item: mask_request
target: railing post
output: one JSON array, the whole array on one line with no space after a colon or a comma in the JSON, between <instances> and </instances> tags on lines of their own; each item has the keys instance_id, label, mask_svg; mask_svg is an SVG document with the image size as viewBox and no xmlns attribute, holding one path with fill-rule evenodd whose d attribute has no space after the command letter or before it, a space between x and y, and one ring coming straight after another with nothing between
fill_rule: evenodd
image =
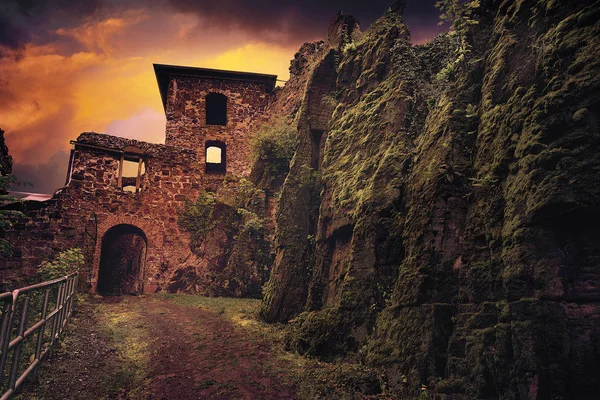
<instances>
[{"instance_id":1,"label":"railing post","mask_svg":"<svg viewBox=\"0 0 600 400\"><path fill-rule=\"evenodd\" d=\"M73 282L72 297L70 303L70 314L72 315L74 308L74 304L77 293L78 285L78 276L74 276L73 278Z\"/></svg>"},{"instance_id":2,"label":"railing post","mask_svg":"<svg viewBox=\"0 0 600 400\"><path fill-rule=\"evenodd\" d=\"M29 295L23 300L23 304L20 317L18 332L17 338L14 340L18 340L14 352L9 378L9 382L8 386L9 390L15 390L15 385L17 378L18 368L23 342L24 341L23 337L25 329L25 325L27 317L29 305ZM13 310L16 306L16 301L13 305Z\"/></svg>"},{"instance_id":3,"label":"railing post","mask_svg":"<svg viewBox=\"0 0 600 400\"><path fill-rule=\"evenodd\" d=\"M60 333L61 337L66 327L66 322L68 318L68 307L70 291L70 279L68 279L65 283L65 294L63 297L62 305L61 322L61 329Z\"/></svg>"},{"instance_id":4,"label":"railing post","mask_svg":"<svg viewBox=\"0 0 600 400\"><path fill-rule=\"evenodd\" d=\"M4 372L7 360L8 354L8 348L10 340L12 323L11 325L12 309L12 294L8 294L11 296L4 296L10 300L4 302L4 308L2 311L2 320L0 328L0 382L4 381Z\"/></svg>"},{"instance_id":5,"label":"railing post","mask_svg":"<svg viewBox=\"0 0 600 400\"><path fill-rule=\"evenodd\" d=\"M35 360L39 360L42 346L44 331L45 333L46 320L47 312L47 308L49 300L50 289L46 289L45 291L43 303L42 308L41 320L44 321L43 324L39 330L37 340L35 355Z\"/></svg>"},{"instance_id":6,"label":"railing post","mask_svg":"<svg viewBox=\"0 0 600 400\"><path fill-rule=\"evenodd\" d=\"M62 284L59 284L57 294L55 306L54 312L55 311L57 312L53 315L52 328L50 342L50 356L53 352L53 345L57 336L57 332L59 328L60 312L59 313L60 307L63 288Z\"/></svg>"}]
</instances>

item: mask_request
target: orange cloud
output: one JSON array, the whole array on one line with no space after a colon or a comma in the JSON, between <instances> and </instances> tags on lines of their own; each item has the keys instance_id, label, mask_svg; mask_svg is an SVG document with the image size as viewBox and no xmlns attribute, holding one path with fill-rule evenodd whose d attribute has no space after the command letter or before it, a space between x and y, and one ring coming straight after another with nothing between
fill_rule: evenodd
<instances>
[{"instance_id":1,"label":"orange cloud","mask_svg":"<svg viewBox=\"0 0 600 400\"><path fill-rule=\"evenodd\" d=\"M164 116L152 64L162 63L278 74L281 79L287 79L289 62L296 49L249 40L241 31L231 31L226 34L211 36L211 40L181 40L197 30L202 21L195 15L178 14L159 16L140 11L130 11L118 16L114 16L95 22L87 20L72 28L57 29L57 41L42 45L28 44L21 50L21 58L10 57L0 58L0 83L0 120L5 131L7 144L16 164L31 165L24 170L36 170L30 175L37 177L43 168L32 166L45 163L52 158L52 166L57 164L56 154L68 151L70 141L84 131L106 132L153 142L164 142ZM162 36L154 42L148 29L161 32ZM68 54L69 47L79 50Z\"/></svg>"},{"instance_id":2,"label":"orange cloud","mask_svg":"<svg viewBox=\"0 0 600 400\"><path fill-rule=\"evenodd\" d=\"M289 77L289 63L294 53L292 50L263 43L249 43L241 47L226 51L210 59L198 59L193 61L194 64L210 68L233 70L240 70L248 72L253 72L273 74L277 75L282 80L287 80Z\"/></svg>"},{"instance_id":3,"label":"orange cloud","mask_svg":"<svg viewBox=\"0 0 600 400\"><path fill-rule=\"evenodd\" d=\"M90 21L78 26L71 28L59 28L55 33L60 36L73 38L84 46L89 51L100 54L111 54L116 51L120 42L124 39L123 35L126 31L125 27L135 26L148 17L142 10L129 10L119 17L112 17L98 22Z\"/></svg>"}]
</instances>

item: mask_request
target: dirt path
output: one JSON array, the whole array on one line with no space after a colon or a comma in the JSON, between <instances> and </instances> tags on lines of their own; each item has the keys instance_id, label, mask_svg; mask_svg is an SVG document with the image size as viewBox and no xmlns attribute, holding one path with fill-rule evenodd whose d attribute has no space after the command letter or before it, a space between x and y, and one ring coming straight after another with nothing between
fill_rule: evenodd
<instances>
[{"instance_id":1,"label":"dirt path","mask_svg":"<svg viewBox=\"0 0 600 400\"><path fill-rule=\"evenodd\" d=\"M239 302L241 308L228 315L224 309L214 311L184 304L162 296L133 297L96 299L91 298L79 306L78 314L61 350L40 371L39 382L27 385L20 399L161 399L295 399L295 389L286 381L284 361L275 356L268 340L243 327L253 322L245 317L257 304Z\"/></svg>"},{"instance_id":2,"label":"dirt path","mask_svg":"<svg viewBox=\"0 0 600 400\"><path fill-rule=\"evenodd\" d=\"M241 329L216 313L200 309L187 307L154 298L148 302L141 302L141 317L148 321L150 338L149 345L152 354L149 363L149 375L156 378L149 383L149 391L156 399L179 399L183 400L205 398L240 399L278 399L293 398L294 391L281 383L283 377L274 372L276 362L267 343L257 341Z\"/></svg>"}]
</instances>

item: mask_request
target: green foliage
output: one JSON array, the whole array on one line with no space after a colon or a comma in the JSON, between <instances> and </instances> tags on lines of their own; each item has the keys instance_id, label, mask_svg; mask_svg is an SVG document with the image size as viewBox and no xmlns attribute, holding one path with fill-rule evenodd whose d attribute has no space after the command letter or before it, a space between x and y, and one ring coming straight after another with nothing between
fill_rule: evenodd
<instances>
[{"instance_id":1,"label":"green foliage","mask_svg":"<svg viewBox=\"0 0 600 400\"><path fill-rule=\"evenodd\" d=\"M258 218L251 218L246 221L244 225L244 230L245 230L252 233L258 233L262 232L264 228L263 225L262 221Z\"/></svg>"},{"instance_id":2,"label":"green foliage","mask_svg":"<svg viewBox=\"0 0 600 400\"><path fill-rule=\"evenodd\" d=\"M472 187L476 187L490 189L497 185L499 183L498 179L497 179L493 177L489 174L486 175L480 178L474 178L470 179Z\"/></svg>"},{"instance_id":3,"label":"green foliage","mask_svg":"<svg viewBox=\"0 0 600 400\"><path fill-rule=\"evenodd\" d=\"M458 67L465 62L467 57L471 52L472 48L467 39L467 35L472 25L478 24L478 21L473 18L473 14L476 9L480 7L480 1L476 0L468 1L463 3L459 0L441 0L436 2L436 6L440 11L440 24L447 23L451 24L450 35L457 35L459 40L456 52L456 58L448 63L437 75L437 79L442 81L454 79Z\"/></svg>"},{"instance_id":4,"label":"green foliage","mask_svg":"<svg viewBox=\"0 0 600 400\"><path fill-rule=\"evenodd\" d=\"M209 192L203 191L194 202L188 199L185 200L183 208L178 213L178 222L179 226L190 234L192 241L197 242L203 238L214 225L212 219L215 203L216 202L214 194Z\"/></svg>"},{"instance_id":5,"label":"green foliage","mask_svg":"<svg viewBox=\"0 0 600 400\"><path fill-rule=\"evenodd\" d=\"M466 109L465 110L465 116L468 118L477 118L478 116L478 111L477 106L476 106L472 104L468 104Z\"/></svg>"},{"instance_id":6,"label":"green foliage","mask_svg":"<svg viewBox=\"0 0 600 400\"><path fill-rule=\"evenodd\" d=\"M348 44L344 45L343 50L344 55L346 55L348 53L352 53L356 52L357 48L356 43L352 42L350 43L346 43Z\"/></svg>"},{"instance_id":7,"label":"green foliage","mask_svg":"<svg viewBox=\"0 0 600 400\"><path fill-rule=\"evenodd\" d=\"M262 125L251 143L252 154L255 160L261 160L267 163L272 173L277 174L287 173L291 159L294 154L297 143L297 131L286 119L281 118L274 121Z\"/></svg>"},{"instance_id":8,"label":"green foliage","mask_svg":"<svg viewBox=\"0 0 600 400\"><path fill-rule=\"evenodd\" d=\"M216 201L230 206L236 208L243 208L258 190L252 182L244 178L237 180L224 181L222 187L217 192L215 199Z\"/></svg>"},{"instance_id":9,"label":"green foliage","mask_svg":"<svg viewBox=\"0 0 600 400\"><path fill-rule=\"evenodd\" d=\"M465 34L469 26L472 25L478 24L478 21L472 19L473 13L474 10L480 7L480 0L475 0L464 2L464 3L458 0L438 0L435 5L441 12L440 19L440 24L446 22L452 24L452 28L459 34Z\"/></svg>"},{"instance_id":10,"label":"green foliage","mask_svg":"<svg viewBox=\"0 0 600 400\"><path fill-rule=\"evenodd\" d=\"M71 248L60 253L56 259L50 262L46 261L41 264L38 270L38 275L41 281L45 281L59 278L80 271L78 270L84 266L85 258L80 248Z\"/></svg>"},{"instance_id":11,"label":"green foliage","mask_svg":"<svg viewBox=\"0 0 600 400\"><path fill-rule=\"evenodd\" d=\"M11 185L21 185L22 183L17 180L15 176L11 175L0 175L0 205L7 203L20 202L21 200L7 194ZM10 210L0 210L0 230L4 231L12 226L12 219L19 217L24 217L24 214L18 211ZM0 238L0 255L10 256L12 253L12 244L3 238Z\"/></svg>"},{"instance_id":12,"label":"green foliage","mask_svg":"<svg viewBox=\"0 0 600 400\"><path fill-rule=\"evenodd\" d=\"M257 189L251 182L244 178L242 178L238 183L237 190L238 188L237 205L239 207L244 207L249 200L250 200Z\"/></svg>"},{"instance_id":13,"label":"green foliage","mask_svg":"<svg viewBox=\"0 0 600 400\"><path fill-rule=\"evenodd\" d=\"M252 233L260 233L264 231L264 226L262 220L254 213L243 208L237 208L237 214L241 216L243 220L243 230Z\"/></svg>"}]
</instances>

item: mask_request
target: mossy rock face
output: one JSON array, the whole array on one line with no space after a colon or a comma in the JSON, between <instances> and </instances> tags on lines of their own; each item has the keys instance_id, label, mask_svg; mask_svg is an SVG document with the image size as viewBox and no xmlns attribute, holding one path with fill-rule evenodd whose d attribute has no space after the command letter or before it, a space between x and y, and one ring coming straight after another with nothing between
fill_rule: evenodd
<instances>
[{"instance_id":1,"label":"mossy rock face","mask_svg":"<svg viewBox=\"0 0 600 400\"><path fill-rule=\"evenodd\" d=\"M550 1L523 0L510 2L482 1L467 38L472 50L456 67L453 80L441 80L437 73L456 56L456 35L442 35L427 46L411 46L402 18L391 12L336 55L335 86L328 71L328 90L320 94L331 113L310 106L306 95L300 129L314 122L322 132L320 146L300 146L286 181L288 195L280 203L277 244L281 254L269 284L279 302L265 301L266 312L293 303L288 319L298 315L289 345L300 352L330 358L360 349L365 362L386 371L388 392L401 398L434 397L474 399L594 398L600 378L600 287L598 280L600 245L600 27L597 1ZM297 166L304 164L318 174L319 190L306 191L306 171ZM290 268L293 259L284 255L284 249L303 256L302 269Z\"/></svg>"},{"instance_id":2,"label":"mossy rock face","mask_svg":"<svg viewBox=\"0 0 600 400\"><path fill-rule=\"evenodd\" d=\"M334 356L357 350L357 342L347 334L351 330L353 323L353 319L350 313L345 313L338 309L325 309L320 311L304 313L299 315L293 322L293 327L288 334L286 338L286 343L288 348L302 354L330 359Z\"/></svg>"},{"instance_id":3,"label":"mossy rock face","mask_svg":"<svg viewBox=\"0 0 600 400\"><path fill-rule=\"evenodd\" d=\"M262 219L266 214L263 191L254 189L251 185L238 182L238 190L230 191L225 188L214 197L210 197L212 201L198 207L209 207L211 212L199 212L187 216L185 229L189 231L195 228L202 230L191 235L193 239L190 243L191 253L182 267L169 276L165 289L168 293L195 293L210 296L261 298L263 285L267 282L273 257L271 244L269 240L270 233Z\"/></svg>"},{"instance_id":4,"label":"mossy rock face","mask_svg":"<svg viewBox=\"0 0 600 400\"><path fill-rule=\"evenodd\" d=\"M327 100L335 88L337 51L331 50L316 64L307 83L306 90L298 118L298 145L290 166L290 170L281 193L277 216L275 260L269 281L265 287L263 306L260 313L263 319L270 322L285 322L297 315L304 309L314 261L314 249L321 189L321 182L319 170L321 162L321 143L325 144L327 124L333 110L333 105Z\"/></svg>"}]
</instances>

